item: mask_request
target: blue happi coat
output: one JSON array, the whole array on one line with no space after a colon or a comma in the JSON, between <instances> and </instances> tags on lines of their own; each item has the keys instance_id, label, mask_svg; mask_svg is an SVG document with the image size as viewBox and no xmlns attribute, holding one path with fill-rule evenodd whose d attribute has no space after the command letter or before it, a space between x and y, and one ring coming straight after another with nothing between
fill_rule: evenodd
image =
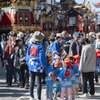
<instances>
[{"instance_id":1,"label":"blue happi coat","mask_svg":"<svg viewBox=\"0 0 100 100\"><path fill-rule=\"evenodd\" d=\"M54 41L51 47L51 51L53 59L53 61L52 65L55 65L56 60L55 55L56 53L59 57L59 61L60 59L60 55L61 57L60 52L60 42L59 44L56 40L55 43Z\"/></svg>"},{"instance_id":2,"label":"blue happi coat","mask_svg":"<svg viewBox=\"0 0 100 100\"><path fill-rule=\"evenodd\" d=\"M28 62L28 66L30 71L43 73L43 67L47 65L47 61L45 55L44 49L42 45L40 44L36 44L32 43L28 48L26 55L26 59L25 57L26 62Z\"/></svg>"},{"instance_id":3,"label":"blue happi coat","mask_svg":"<svg viewBox=\"0 0 100 100\"><path fill-rule=\"evenodd\" d=\"M79 78L81 75L81 74L76 65L75 64L71 64L74 66L74 73L71 79L73 85L74 84L78 84L80 82Z\"/></svg>"},{"instance_id":4,"label":"blue happi coat","mask_svg":"<svg viewBox=\"0 0 100 100\"><path fill-rule=\"evenodd\" d=\"M54 42L53 43L51 47L51 51L54 56L54 54L58 54L59 57L60 55L60 44L56 41Z\"/></svg>"},{"instance_id":5,"label":"blue happi coat","mask_svg":"<svg viewBox=\"0 0 100 100\"><path fill-rule=\"evenodd\" d=\"M64 67L59 74L57 78L61 81L60 82L61 87L66 88L71 88L72 85L71 78L74 72L72 72L74 71L70 68L67 69L70 70L70 75L67 79L65 76L65 74L66 68Z\"/></svg>"},{"instance_id":6,"label":"blue happi coat","mask_svg":"<svg viewBox=\"0 0 100 100\"><path fill-rule=\"evenodd\" d=\"M52 74L53 76L53 69L51 65L47 65L46 68L46 85L51 85L52 84L53 86L53 81L51 77Z\"/></svg>"}]
</instances>

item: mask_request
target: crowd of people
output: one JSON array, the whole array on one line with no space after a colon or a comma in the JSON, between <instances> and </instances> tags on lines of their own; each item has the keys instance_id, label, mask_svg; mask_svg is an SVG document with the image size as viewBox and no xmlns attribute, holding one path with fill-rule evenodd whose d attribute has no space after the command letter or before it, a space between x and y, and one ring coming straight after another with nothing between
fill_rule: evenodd
<instances>
[{"instance_id":1,"label":"crowd of people","mask_svg":"<svg viewBox=\"0 0 100 100\"><path fill-rule=\"evenodd\" d=\"M19 87L27 89L30 88L30 100L34 100L34 93L35 79L37 76L37 92L38 100L42 100L41 96L42 84L46 84L47 88L46 89L46 99L49 100L56 100L58 96L60 96L60 100L64 100L65 97L66 99L67 100L75 100L75 97L79 97L78 92L79 88L83 93L82 97L92 96L95 94L94 77L97 84L99 82L98 78L98 74L100 71L100 33L98 33L90 32L89 34L85 34L81 32L75 32L73 35L73 39L68 32L64 31L61 33L56 33L58 34L52 33L48 39L48 41L42 32L38 31L34 32L34 34L32 33L26 32L26 34L21 33L20 31L17 35L15 32L11 31L8 35L4 34L1 35L0 44L0 48L1 66L5 67L6 73L6 82L9 87L12 86L12 81L14 78L14 82L17 82ZM88 92L87 81L89 81L89 90ZM30 85L29 82L29 75L30 77Z\"/></svg>"}]
</instances>

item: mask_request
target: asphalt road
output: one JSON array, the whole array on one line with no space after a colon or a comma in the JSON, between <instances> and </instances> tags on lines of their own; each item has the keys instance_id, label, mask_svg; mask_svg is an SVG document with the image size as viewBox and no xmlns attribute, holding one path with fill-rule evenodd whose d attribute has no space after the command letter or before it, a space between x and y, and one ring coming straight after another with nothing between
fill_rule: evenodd
<instances>
[{"instance_id":1,"label":"asphalt road","mask_svg":"<svg viewBox=\"0 0 100 100\"><path fill-rule=\"evenodd\" d=\"M29 93L29 89L19 88L16 82L15 84L14 81L12 87L7 87L6 81L5 78L5 69L1 67L0 68L0 100L30 100L29 97L30 99ZM92 97L90 96L86 98L82 98L81 95L82 97L82 92L79 92L79 94L80 98L76 98L76 100L100 100L100 84L95 84L95 89L96 91L95 96ZM46 100L46 86L44 86L46 85L42 86L42 100ZM36 86L35 88L35 92L34 90L35 98L37 98ZM57 99L60 100L60 98ZM99 79L100 81L100 78Z\"/></svg>"}]
</instances>

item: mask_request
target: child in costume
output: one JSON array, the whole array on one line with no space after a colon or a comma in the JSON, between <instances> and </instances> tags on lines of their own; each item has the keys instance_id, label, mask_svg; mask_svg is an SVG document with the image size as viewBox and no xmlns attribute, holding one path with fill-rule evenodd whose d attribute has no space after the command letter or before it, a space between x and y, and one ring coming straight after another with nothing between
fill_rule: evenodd
<instances>
[{"instance_id":1,"label":"child in costume","mask_svg":"<svg viewBox=\"0 0 100 100\"><path fill-rule=\"evenodd\" d=\"M53 96L52 92L53 88L53 82L56 86L56 84L53 73L53 69L51 65L52 63L52 56L48 55L47 57L47 61L48 61L47 65L45 69L46 77L46 86L47 84L46 96L47 100L53 100Z\"/></svg>"},{"instance_id":2,"label":"child in costume","mask_svg":"<svg viewBox=\"0 0 100 100\"><path fill-rule=\"evenodd\" d=\"M61 91L61 99L59 100L64 100L64 94L66 93L66 100L72 100L71 93L71 86L72 88L71 78L73 74L73 71L70 67L74 66L72 64L71 66L71 61L67 59L65 59L64 63L64 67L63 68L60 72L57 78L59 81L60 79ZM67 92L65 92L65 91L66 91Z\"/></svg>"},{"instance_id":3,"label":"child in costume","mask_svg":"<svg viewBox=\"0 0 100 100\"><path fill-rule=\"evenodd\" d=\"M96 53L96 57L97 61L95 69L95 78L97 84L98 82L98 73L100 73L100 50L97 50Z\"/></svg>"},{"instance_id":4,"label":"child in costume","mask_svg":"<svg viewBox=\"0 0 100 100\"><path fill-rule=\"evenodd\" d=\"M55 67L55 63L58 63L62 60L59 58L54 57L53 60L53 64L52 62L53 67ZM59 67L60 69L61 64ZM57 65L57 67L58 67L58 66Z\"/></svg>"},{"instance_id":5,"label":"child in costume","mask_svg":"<svg viewBox=\"0 0 100 100\"><path fill-rule=\"evenodd\" d=\"M62 62L58 59L57 58L53 69L53 70L55 81L57 77L61 70L62 64ZM54 99L56 99L59 94L60 96L61 90L60 82L57 82L55 87L55 84L54 83L53 88Z\"/></svg>"},{"instance_id":6,"label":"child in costume","mask_svg":"<svg viewBox=\"0 0 100 100\"><path fill-rule=\"evenodd\" d=\"M71 60L71 64L74 66L72 68L74 72L73 76L71 77L72 85L72 100L75 100L75 85L76 77L78 77L79 78L81 74L80 73L80 72L77 67L74 63L74 57L72 56L66 56Z\"/></svg>"},{"instance_id":7,"label":"child in costume","mask_svg":"<svg viewBox=\"0 0 100 100\"><path fill-rule=\"evenodd\" d=\"M78 95L78 91L79 85L81 81L81 77L80 79L81 74L80 71L78 69L79 72L78 74L80 75L76 75L75 78L76 79L75 82L76 93L76 97L80 97ZM79 69L80 56L78 55L76 55L74 56L75 60L74 62L77 67Z\"/></svg>"}]
</instances>

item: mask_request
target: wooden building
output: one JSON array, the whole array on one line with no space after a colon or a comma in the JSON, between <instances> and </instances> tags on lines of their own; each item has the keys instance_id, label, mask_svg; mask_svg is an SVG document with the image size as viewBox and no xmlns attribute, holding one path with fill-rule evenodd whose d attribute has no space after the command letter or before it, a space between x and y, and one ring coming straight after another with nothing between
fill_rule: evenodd
<instances>
[{"instance_id":1,"label":"wooden building","mask_svg":"<svg viewBox=\"0 0 100 100\"><path fill-rule=\"evenodd\" d=\"M58 2L57 4L55 0L4 0L7 2L5 2L2 0L0 2L0 33L7 33L12 30L17 32L21 31L25 33L27 31L33 32L38 30L43 32L47 38L53 31L54 33L61 32L64 30L71 32L71 28L68 25L70 21L70 23L72 22L71 20L76 20L77 24L77 27L74 29L77 31L82 31L87 32L91 30L95 31L95 19L97 15L96 16L95 10L93 13L91 10L91 5L88 3L89 4L85 5L85 0L81 6L79 6L79 4L74 1L76 0L60 0L59 4ZM69 11L73 6L73 11L76 11L82 14L82 16L80 16L80 14L76 16L77 18L70 17L70 20L69 18L67 15L65 17L65 13Z\"/></svg>"},{"instance_id":2,"label":"wooden building","mask_svg":"<svg viewBox=\"0 0 100 100\"><path fill-rule=\"evenodd\" d=\"M13 31L19 32L20 31L24 32L29 31L33 33L33 32L39 30L37 31L42 31L45 35L46 37L49 36L52 31L56 31L54 30L55 26L55 23L54 23L56 19L56 14L53 12L50 13L51 9L52 7L50 6L55 4L55 0L10 0L10 1L9 5L4 5L2 6L0 11L2 11L2 15L0 12L0 33L5 33L3 32L7 33L12 30ZM51 14L48 14L49 13Z\"/></svg>"}]
</instances>

